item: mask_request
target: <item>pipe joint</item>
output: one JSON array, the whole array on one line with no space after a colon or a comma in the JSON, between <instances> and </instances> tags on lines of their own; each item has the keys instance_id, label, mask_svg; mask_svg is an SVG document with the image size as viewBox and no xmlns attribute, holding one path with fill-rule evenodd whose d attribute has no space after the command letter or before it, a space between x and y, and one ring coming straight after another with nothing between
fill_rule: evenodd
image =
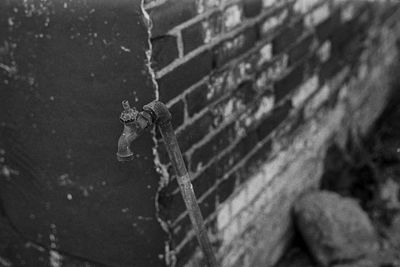
<instances>
[{"instance_id":1,"label":"pipe joint","mask_svg":"<svg viewBox=\"0 0 400 267\"><path fill-rule=\"evenodd\" d=\"M131 108L128 101L124 100L122 104L124 110L122 112L120 116L120 121L124 124L124 128L118 142L118 146L117 159L120 161L128 161L133 159L133 154L130 148L132 142L136 139L147 129L154 125L157 125L162 127L168 124L171 120L171 115L168 109L165 104L159 101L153 101L143 107L143 111L139 112L135 108Z\"/></svg>"},{"instance_id":2,"label":"pipe joint","mask_svg":"<svg viewBox=\"0 0 400 267\"><path fill-rule=\"evenodd\" d=\"M143 111L147 111L148 112L152 115L154 123L160 125L162 125L171 121L171 114L168 109L166 105L160 101L152 101L152 102L148 104L143 107Z\"/></svg>"}]
</instances>

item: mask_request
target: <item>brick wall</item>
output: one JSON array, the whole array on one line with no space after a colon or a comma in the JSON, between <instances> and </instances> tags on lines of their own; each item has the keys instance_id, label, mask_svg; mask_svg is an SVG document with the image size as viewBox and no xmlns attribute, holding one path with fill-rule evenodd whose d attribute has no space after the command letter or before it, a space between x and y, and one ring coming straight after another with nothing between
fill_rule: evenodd
<instances>
[{"instance_id":1,"label":"brick wall","mask_svg":"<svg viewBox=\"0 0 400 267\"><path fill-rule=\"evenodd\" d=\"M399 7L390 2L386 4L358 1L284 0L144 0L144 7L152 22L151 35L151 66L154 71L159 99L167 103L173 115L173 125L176 130L179 143L192 176L195 191L222 266L270 266L279 258L291 239L290 207L297 194L317 186L322 170L322 163L326 146L334 140L342 142L349 130L365 132L382 110L389 92L390 71L397 58L396 40L399 35ZM160 137L156 134L156 163L163 178L157 197L157 205L160 221L170 236L170 243L166 245L166 262L170 265L201 266L200 255L180 193Z\"/></svg>"}]
</instances>

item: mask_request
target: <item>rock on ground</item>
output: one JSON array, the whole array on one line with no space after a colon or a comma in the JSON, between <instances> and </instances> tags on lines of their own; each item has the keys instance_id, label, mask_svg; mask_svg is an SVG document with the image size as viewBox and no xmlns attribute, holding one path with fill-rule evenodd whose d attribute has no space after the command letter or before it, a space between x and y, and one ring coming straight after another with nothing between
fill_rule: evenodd
<instances>
[{"instance_id":1,"label":"rock on ground","mask_svg":"<svg viewBox=\"0 0 400 267\"><path fill-rule=\"evenodd\" d=\"M326 191L308 192L300 197L294 206L295 219L298 228L305 242L309 248L315 260L323 266L329 266L336 263L352 261L362 258L369 254L374 253L378 248L378 238L374 228L368 216L360 207L357 202L349 198L344 198L335 193Z\"/></svg>"}]
</instances>

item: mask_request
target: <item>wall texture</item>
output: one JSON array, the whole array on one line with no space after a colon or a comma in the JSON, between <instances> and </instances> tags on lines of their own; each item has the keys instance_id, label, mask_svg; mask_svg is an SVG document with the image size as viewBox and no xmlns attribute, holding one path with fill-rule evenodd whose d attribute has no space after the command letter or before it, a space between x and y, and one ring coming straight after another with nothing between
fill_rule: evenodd
<instances>
[{"instance_id":1,"label":"wall texture","mask_svg":"<svg viewBox=\"0 0 400 267\"><path fill-rule=\"evenodd\" d=\"M398 61L396 42L400 36L400 7L395 1L304 0L5 0L0 5L0 266L204 266L174 176L158 132L143 137L134 144L137 160L129 164L118 164L115 159L116 142L122 128L118 120L121 100L128 99L138 107L156 98L166 102L173 115L173 124L193 179L194 187L221 265L225 267L272 266L290 243L293 232L290 214L292 203L300 193L318 187L325 151L331 142L344 143L349 132L365 133L383 109L390 93L390 81L398 74L393 72Z\"/></svg>"},{"instance_id":2,"label":"wall texture","mask_svg":"<svg viewBox=\"0 0 400 267\"><path fill-rule=\"evenodd\" d=\"M167 238L157 219L155 201L159 180L152 157L153 142L150 135L144 136L132 147L138 159L125 165L116 161L117 140L123 129L118 117L122 109L121 101L128 98L132 104L142 106L155 98L155 91L148 68L146 52L149 48L148 26L144 17L140 1L117 0L0 0L0 266L160 266L164 266L164 242Z\"/></svg>"},{"instance_id":3,"label":"wall texture","mask_svg":"<svg viewBox=\"0 0 400 267\"><path fill-rule=\"evenodd\" d=\"M223 266L271 266L281 255L289 243L293 232L290 217L291 204L300 193L318 186L325 151L330 142L343 143L349 132L365 133L382 110L389 94L390 82L394 76L391 70L398 61L396 43L399 33L399 6L393 2L300 0L236 0L232 1L216 0L147 0L144 6L151 19L152 66L158 86L157 92L160 100L167 102L173 114L173 123L188 166L193 178L194 188L207 223L209 232ZM158 200L160 218L169 234L171 251L166 257L169 264L202 266L200 254L176 182L161 141L157 140L156 163L163 178Z\"/></svg>"}]
</instances>

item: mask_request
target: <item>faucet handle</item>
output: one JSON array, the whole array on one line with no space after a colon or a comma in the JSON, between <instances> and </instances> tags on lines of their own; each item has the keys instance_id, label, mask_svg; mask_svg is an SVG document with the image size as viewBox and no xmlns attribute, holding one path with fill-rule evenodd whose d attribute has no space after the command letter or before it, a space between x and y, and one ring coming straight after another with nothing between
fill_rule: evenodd
<instances>
[{"instance_id":1,"label":"faucet handle","mask_svg":"<svg viewBox=\"0 0 400 267\"><path fill-rule=\"evenodd\" d=\"M123 99L122 104L124 110L121 113L120 117L120 121L125 124L126 123L132 122L135 121L139 112L134 108L135 107L131 108L129 103L128 100L124 100Z\"/></svg>"}]
</instances>

